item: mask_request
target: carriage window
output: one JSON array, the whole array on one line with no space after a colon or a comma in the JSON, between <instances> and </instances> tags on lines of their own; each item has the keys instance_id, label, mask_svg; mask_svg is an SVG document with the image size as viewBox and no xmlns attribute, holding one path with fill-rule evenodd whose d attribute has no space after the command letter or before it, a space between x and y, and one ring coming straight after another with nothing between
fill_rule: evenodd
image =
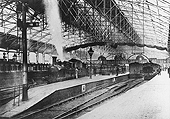
<instances>
[{"instance_id":1,"label":"carriage window","mask_svg":"<svg viewBox=\"0 0 170 119\"><path fill-rule=\"evenodd\" d=\"M16 65L15 66L15 70L18 71L20 69L18 67L20 66Z\"/></svg>"}]
</instances>

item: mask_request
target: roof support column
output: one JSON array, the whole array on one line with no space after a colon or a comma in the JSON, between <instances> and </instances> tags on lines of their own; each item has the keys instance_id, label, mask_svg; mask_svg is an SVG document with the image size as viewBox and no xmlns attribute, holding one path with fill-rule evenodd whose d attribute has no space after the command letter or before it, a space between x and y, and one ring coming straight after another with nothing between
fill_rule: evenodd
<instances>
[{"instance_id":1,"label":"roof support column","mask_svg":"<svg viewBox=\"0 0 170 119\"><path fill-rule=\"evenodd\" d=\"M22 29L22 39L23 53L23 86L22 97L22 101L27 101L28 99L28 93L27 78L28 67L27 64L27 33L26 18L26 6L24 2L22 5L22 26L23 24Z\"/></svg>"},{"instance_id":2,"label":"roof support column","mask_svg":"<svg viewBox=\"0 0 170 119\"><path fill-rule=\"evenodd\" d=\"M39 63L38 59L39 61L39 54L40 53L36 52L36 63Z\"/></svg>"},{"instance_id":3,"label":"roof support column","mask_svg":"<svg viewBox=\"0 0 170 119\"><path fill-rule=\"evenodd\" d=\"M45 53L42 53L43 59L43 63L45 63Z\"/></svg>"},{"instance_id":4,"label":"roof support column","mask_svg":"<svg viewBox=\"0 0 170 119\"><path fill-rule=\"evenodd\" d=\"M109 12L110 10L109 21L109 32L110 30L109 39L110 42L112 35L113 30L112 32L112 26L111 21L112 23L112 16L111 18L112 14L112 1L110 1L110 8Z\"/></svg>"},{"instance_id":5,"label":"roof support column","mask_svg":"<svg viewBox=\"0 0 170 119\"><path fill-rule=\"evenodd\" d=\"M9 61L9 50L7 48L7 61Z\"/></svg>"},{"instance_id":6,"label":"roof support column","mask_svg":"<svg viewBox=\"0 0 170 119\"><path fill-rule=\"evenodd\" d=\"M28 50L27 57L28 63L30 63L30 52Z\"/></svg>"}]
</instances>

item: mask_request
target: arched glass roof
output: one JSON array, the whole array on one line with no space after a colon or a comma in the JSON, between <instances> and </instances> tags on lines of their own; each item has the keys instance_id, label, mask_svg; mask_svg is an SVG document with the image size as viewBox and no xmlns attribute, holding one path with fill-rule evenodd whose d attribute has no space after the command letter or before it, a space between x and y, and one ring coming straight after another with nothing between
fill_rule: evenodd
<instances>
[{"instance_id":1,"label":"arched glass roof","mask_svg":"<svg viewBox=\"0 0 170 119\"><path fill-rule=\"evenodd\" d=\"M169 31L170 12L170 1L168 0L115 0L124 14L124 16L126 16L131 23L133 27L145 44L151 45L155 44L154 45L163 47L167 47Z\"/></svg>"},{"instance_id":2,"label":"arched glass roof","mask_svg":"<svg viewBox=\"0 0 170 119\"><path fill-rule=\"evenodd\" d=\"M99 48L104 50L107 52L121 51L121 48L119 49L116 47L123 46L133 47L134 45L140 48L143 47L156 48L163 51L167 49L168 44L170 13L170 4L169 0L55 0L59 1L59 5L61 18L62 33L66 48L67 47L73 47L73 51L74 50L81 48L89 47L89 45L97 44ZM40 26L36 27L31 27L27 29L27 35L28 41L31 40L29 50L36 52L37 49L42 53L48 53L52 52L55 54L57 54L53 44L47 17L46 18L45 12L45 8L43 2L45 0L0 0L0 40L7 43L6 49L12 48L21 44L19 37L21 38L21 29L17 25L18 19L22 19L20 12L20 7L18 3L26 2L28 7L27 16L27 22L38 22ZM123 48L121 52L125 51ZM117 51L114 49L118 49ZM37 41L39 42L32 42Z\"/></svg>"}]
</instances>

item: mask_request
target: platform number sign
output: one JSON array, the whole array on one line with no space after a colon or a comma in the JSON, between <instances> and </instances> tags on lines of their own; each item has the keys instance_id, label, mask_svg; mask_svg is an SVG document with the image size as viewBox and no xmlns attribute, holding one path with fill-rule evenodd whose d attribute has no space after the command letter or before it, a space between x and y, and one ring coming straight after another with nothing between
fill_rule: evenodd
<instances>
[{"instance_id":1,"label":"platform number sign","mask_svg":"<svg viewBox=\"0 0 170 119\"><path fill-rule=\"evenodd\" d=\"M86 86L84 85L82 85L82 92L85 92L86 90Z\"/></svg>"}]
</instances>

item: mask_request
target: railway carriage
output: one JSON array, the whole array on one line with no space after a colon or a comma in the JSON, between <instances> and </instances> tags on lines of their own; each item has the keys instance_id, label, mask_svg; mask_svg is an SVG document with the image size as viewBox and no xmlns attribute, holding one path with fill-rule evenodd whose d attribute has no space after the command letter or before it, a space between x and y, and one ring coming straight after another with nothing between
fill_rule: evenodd
<instances>
[{"instance_id":1,"label":"railway carriage","mask_svg":"<svg viewBox=\"0 0 170 119\"><path fill-rule=\"evenodd\" d=\"M143 77L145 81L146 80L150 80L159 73L160 66L161 65L150 62L145 63L133 62L134 63L130 63L129 66L129 74L130 72L129 77L132 78L139 78Z\"/></svg>"}]
</instances>

